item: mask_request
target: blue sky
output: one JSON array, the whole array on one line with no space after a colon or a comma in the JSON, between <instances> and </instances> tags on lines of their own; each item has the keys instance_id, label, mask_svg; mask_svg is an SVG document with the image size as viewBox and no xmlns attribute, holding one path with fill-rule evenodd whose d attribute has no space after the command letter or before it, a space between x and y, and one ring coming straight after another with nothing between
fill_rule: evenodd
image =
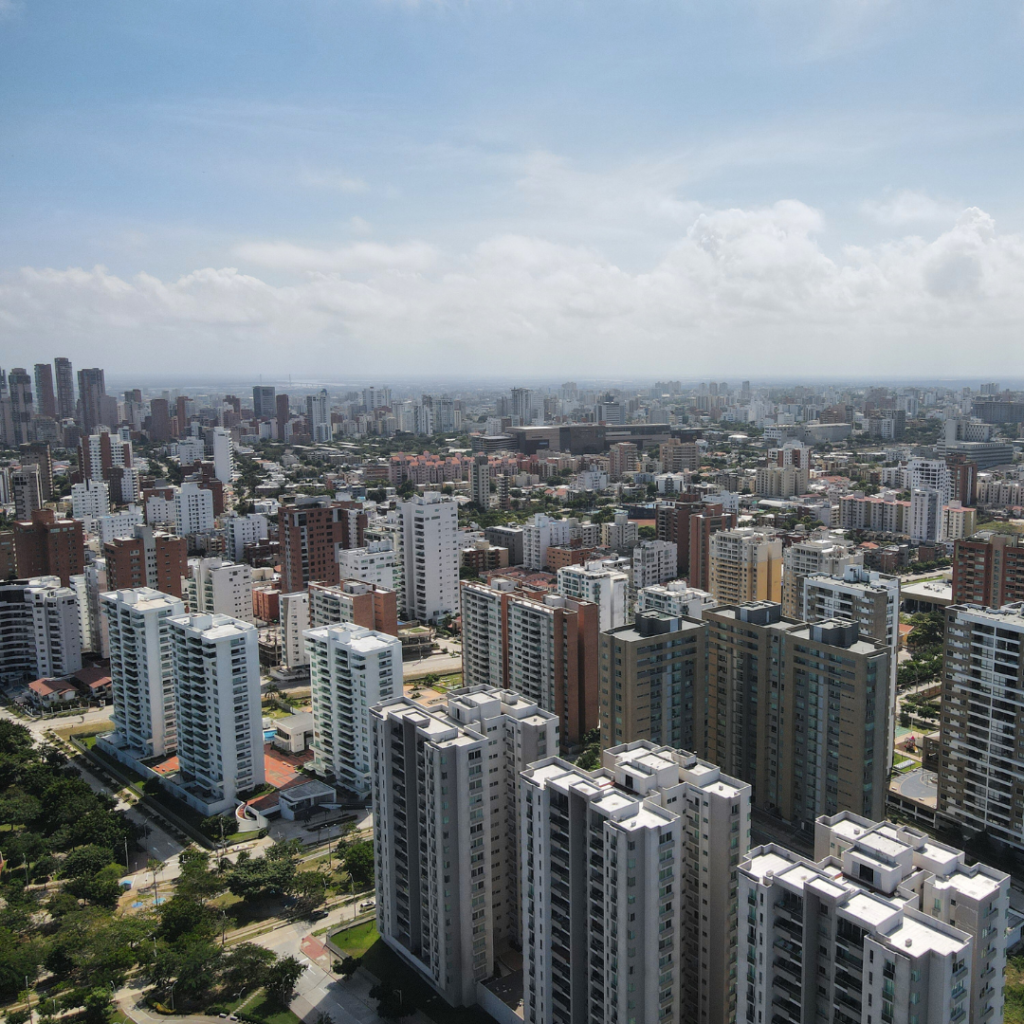
<instances>
[{"instance_id":1,"label":"blue sky","mask_svg":"<svg viewBox=\"0 0 1024 1024\"><path fill-rule=\"evenodd\" d=\"M948 366L950 373L1021 368L1024 254L1024 1L887 0L206 0L89 1L0 0L0 357L6 366L64 353L77 362L170 372L184 360L214 370L249 365L339 375L406 368L506 373L510 351L526 365L569 371L585 353L609 371L642 375L645 363L677 374L799 372L810 363L848 373L850 356L877 360L879 375Z\"/></svg>"}]
</instances>

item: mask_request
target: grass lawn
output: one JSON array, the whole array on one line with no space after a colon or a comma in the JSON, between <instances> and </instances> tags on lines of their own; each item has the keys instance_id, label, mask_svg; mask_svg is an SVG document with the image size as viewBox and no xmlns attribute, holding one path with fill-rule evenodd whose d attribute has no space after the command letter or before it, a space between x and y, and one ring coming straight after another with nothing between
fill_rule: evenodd
<instances>
[{"instance_id":1,"label":"grass lawn","mask_svg":"<svg viewBox=\"0 0 1024 1024\"><path fill-rule=\"evenodd\" d=\"M1024 956L1016 956L1007 962L1005 980L1006 978L1004 1017L1005 1024L1024 1024Z\"/></svg>"},{"instance_id":2,"label":"grass lawn","mask_svg":"<svg viewBox=\"0 0 1024 1024\"><path fill-rule=\"evenodd\" d=\"M331 938L335 946L353 957L361 957L380 938L373 920L334 933Z\"/></svg>"},{"instance_id":3,"label":"grass lawn","mask_svg":"<svg viewBox=\"0 0 1024 1024\"><path fill-rule=\"evenodd\" d=\"M287 1007L282 1007L277 1001L270 998L261 992L250 1002L246 1004L243 1012L263 1020L270 1024L301 1024L301 1019Z\"/></svg>"},{"instance_id":4,"label":"grass lawn","mask_svg":"<svg viewBox=\"0 0 1024 1024\"><path fill-rule=\"evenodd\" d=\"M362 965L376 978L383 979L394 988L400 989L406 1004L410 1002L437 1024L494 1024L494 1019L478 1008L452 1008L382 941L378 939L366 952L362 959Z\"/></svg>"}]
</instances>

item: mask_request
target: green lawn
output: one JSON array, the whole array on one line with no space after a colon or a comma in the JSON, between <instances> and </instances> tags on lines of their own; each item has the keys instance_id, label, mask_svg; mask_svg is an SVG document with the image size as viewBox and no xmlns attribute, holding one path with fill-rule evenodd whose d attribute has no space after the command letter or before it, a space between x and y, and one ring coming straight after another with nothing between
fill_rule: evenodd
<instances>
[{"instance_id":1,"label":"green lawn","mask_svg":"<svg viewBox=\"0 0 1024 1024\"><path fill-rule=\"evenodd\" d=\"M1004 1024L1024 1024L1024 956L1018 956L1010 959L1007 963L1004 1014Z\"/></svg>"},{"instance_id":2,"label":"green lawn","mask_svg":"<svg viewBox=\"0 0 1024 1024\"><path fill-rule=\"evenodd\" d=\"M301 1019L289 1009L281 1006L278 1002L261 993L245 1005L243 1012L247 1015L259 1018L269 1024L301 1024Z\"/></svg>"},{"instance_id":3,"label":"green lawn","mask_svg":"<svg viewBox=\"0 0 1024 1024\"><path fill-rule=\"evenodd\" d=\"M331 938L334 945L352 957L361 957L372 946L378 941L379 937L376 927L375 921L372 920L334 933Z\"/></svg>"}]
</instances>

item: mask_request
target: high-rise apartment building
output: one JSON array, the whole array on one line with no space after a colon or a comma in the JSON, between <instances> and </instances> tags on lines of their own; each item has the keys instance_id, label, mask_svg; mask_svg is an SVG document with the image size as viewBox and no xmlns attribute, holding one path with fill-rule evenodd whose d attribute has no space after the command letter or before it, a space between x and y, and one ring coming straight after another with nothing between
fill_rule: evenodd
<instances>
[{"instance_id":1,"label":"high-rise apartment building","mask_svg":"<svg viewBox=\"0 0 1024 1024\"><path fill-rule=\"evenodd\" d=\"M277 412L276 403L276 387L259 385L253 387L253 408L254 416L257 421L275 418Z\"/></svg>"},{"instance_id":2,"label":"high-rise apartment building","mask_svg":"<svg viewBox=\"0 0 1024 1024\"><path fill-rule=\"evenodd\" d=\"M708 505L706 511L692 513L688 521L689 535L688 571L686 577L691 586L711 592L711 538L719 532L735 529L738 519L737 514L733 512L725 512L722 505Z\"/></svg>"},{"instance_id":3,"label":"high-rise apartment building","mask_svg":"<svg viewBox=\"0 0 1024 1024\"><path fill-rule=\"evenodd\" d=\"M909 535L912 542L932 543L942 539L942 512L944 503L940 492L932 488L914 488L911 493Z\"/></svg>"},{"instance_id":4,"label":"high-rise apartment building","mask_svg":"<svg viewBox=\"0 0 1024 1024\"><path fill-rule=\"evenodd\" d=\"M241 794L250 792L265 782L257 627L225 615L193 614L169 618L174 667L174 685L177 728L178 784L186 801L202 813L210 816L234 809Z\"/></svg>"},{"instance_id":5,"label":"high-rise apartment building","mask_svg":"<svg viewBox=\"0 0 1024 1024\"><path fill-rule=\"evenodd\" d=\"M677 548L677 577L686 578L690 573L690 516L701 513L711 508L693 494L680 494L675 501L658 502L656 506L656 539L675 543ZM717 506L720 514L722 506Z\"/></svg>"},{"instance_id":6,"label":"high-rise apartment building","mask_svg":"<svg viewBox=\"0 0 1024 1024\"><path fill-rule=\"evenodd\" d=\"M313 581L335 584L339 581L337 554L338 550L362 547L367 518L358 502L336 502L331 499L299 496L293 504L280 505L278 512L279 537L282 563L282 590L299 591Z\"/></svg>"},{"instance_id":7,"label":"high-rise apartment building","mask_svg":"<svg viewBox=\"0 0 1024 1024\"><path fill-rule=\"evenodd\" d=\"M1001 1019L1008 877L983 865L965 866L963 854L911 829L848 814L819 818L815 832L815 863L776 845L754 848L739 866L739 905L746 913L739 934L739 955L746 974L739 987L737 1020L800 1024L820 1020L840 1022L896 1021L920 1024L980 1024Z\"/></svg>"},{"instance_id":8,"label":"high-rise apartment building","mask_svg":"<svg viewBox=\"0 0 1024 1024\"><path fill-rule=\"evenodd\" d=\"M228 558L239 563L244 557L245 547L269 539L269 525L266 515L259 513L241 515L235 512L227 512L221 518L221 528L224 534L225 552Z\"/></svg>"},{"instance_id":9,"label":"high-rise apartment building","mask_svg":"<svg viewBox=\"0 0 1024 1024\"><path fill-rule=\"evenodd\" d=\"M880 818L884 812L893 740L891 651L884 639L861 636L858 623L837 618L809 624L784 617L777 602L756 602L734 607L722 607L704 612L708 630L708 672L695 694L695 709L706 715L703 731L698 724L695 746L700 754L753 785L755 805L805 825L821 814L847 810Z\"/></svg>"},{"instance_id":10,"label":"high-rise apartment building","mask_svg":"<svg viewBox=\"0 0 1024 1024\"><path fill-rule=\"evenodd\" d=\"M458 505L452 497L443 495L440 491L427 491L399 505L403 532L405 616L423 622L436 622L446 617L458 614L459 602L459 562Z\"/></svg>"},{"instance_id":11,"label":"high-rise apartment building","mask_svg":"<svg viewBox=\"0 0 1024 1024\"><path fill-rule=\"evenodd\" d=\"M736 1019L738 863L749 847L750 787L685 751L641 741L604 750L600 770L586 771L556 757L535 762L522 774L521 814L524 990L523 1011L527 1024L588 1022L673 1021L713 1024Z\"/></svg>"},{"instance_id":12,"label":"high-rise apartment building","mask_svg":"<svg viewBox=\"0 0 1024 1024\"><path fill-rule=\"evenodd\" d=\"M285 430L290 418L290 402L288 394L277 394L275 401L275 412L277 424L277 440L285 440Z\"/></svg>"},{"instance_id":13,"label":"high-rise apartment building","mask_svg":"<svg viewBox=\"0 0 1024 1024\"><path fill-rule=\"evenodd\" d=\"M1001 608L1006 604L1024 601L1024 537L997 533L990 531L982 531L967 539L957 540L954 549L952 583L952 599L954 604L977 604L992 608Z\"/></svg>"},{"instance_id":14,"label":"high-rise apartment building","mask_svg":"<svg viewBox=\"0 0 1024 1024\"><path fill-rule=\"evenodd\" d=\"M668 582L676 578L677 570L677 548L672 542L655 540L642 540L632 551L632 587L634 593L644 588Z\"/></svg>"},{"instance_id":15,"label":"high-rise apartment building","mask_svg":"<svg viewBox=\"0 0 1024 1024\"><path fill-rule=\"evenodd\" d=\"M31 521L32 514L43 507L42 484L38 465L28 465L11 472L10 477L12 495L16 521Z\"/></svg>"},{"instance_id":16,"label":"high-rise apartment building","mask_svg":"<svg viewBox=\"0 0 1024 1024\"><path fill-rule=\"evenodd\" d=\"M469 686L481 685L514 690L526 699L555 714L560 724L560 739L566 751L578 747L586 733L598 726L597 662L599 606L554 594L543 594L519 589L513 581L499 578L489 584L462 582L463 650L464 682Z\"/></svg>"},{"instance_id":17,"label":"high-rise apartment building","mask_svg":"<svg viewBox=\"0 0 1024 1024\"><path fill-rule=\"evenodd\" d=\"M81 481L93 480L99 482L109 481L113 468L132 467L133 461L132 442L111 434L107 429L82 436L78 443L79 461L78 471Z\"/></svg>"},{"instance_id":18,"label":"high-rise apartment building","mask_svg":"<svg viewBox=\"0 0 1024 1024\"><path fill-rule=\"evenodd\" d=\"M135 525L130 537L115 538L103 546L107 580L110 590L123 590L147 587L180 599L183 595L182 580L188 573L187 543L185 538L154 530L151 526Z\"/></svg>"},{"instance_id":19,"label":"high-rise apartment building","mask_svg":"<svg viewBox=\"0 0 1024 1024\"><path fill-rule=\"evenodd\" d=\"M970 605L951 605L946 611L937 816L969 834L985 832L991 839L1019 853L1024 851L1024 623L1024 604L1016 603L997 610Z\"/></svg>"},{"instance_id":20,"label":"high-rise apartment building","mask_svg":"<svg viewBox=\"0 0 1024 1024\"><path fill-rule=\"evenodd\" d=\"M34 367L34 373L36 408L37 414L41 416L56 419L57 415L57 404L53 379L53 370L49 363L37 363Z\"/></svg>"},{"instance_id":21,"label":"high-rise apartment building","mask_svg":"<svg viewBox=\"0 0 1024 1024\"><path fill-rule=\"evenodd\" d=\"M310 627L314 628L345 623L351 623L369 630L375 630L395 637L398 631L397 604L395 591L356 579L343 579L337 586L312 582L308 588Z\"/></svg>"},{"instance_id":22,"label":"high-rise apartment building","mask_svg":"<svg viewBox=\"0 0 1024 1024\"><path fill-rule=\"evenodd\" d=\"M92 530L95 534L101 546L117 538L128 538L133 536L135 527L143 525L143 513L135 505L130 505L121 509L98 517L92 521Z\"/></svg>"},{"instance_id":23,"label":"high-rise apartment building","mask_svg":"<svg viewBox=\"0 0 1024 1024\"><path fill-rule=\"evenodd\" d=\"M613 514L613 521L600 524L600 542L601 546L620 552L631 551L639 541L639 528L637 523L630 521L627 511L617 509Z\"/></svg>"},{"instance_id":24,"label":"high-rise apartment building","mask_svg":"<svg viewBox=\"0 0 1024 1024\"><path fill-rule=\"evenodd\" d=\"M234 469L234 446L231 431L221 427L213 427L212 432L212 449L214 472L216 479L227 485L231 483Z\"/></svg>"},{"instance_id":25,"label":"high-rise apartment building","mask_svg":"<svg viewBox=\"0 0 1024 1024\"><path fill-rule=\"evenodd\" d=\"M34 408L31 377L24 368L14 368L7 374L7 380L13 429L13 442L15 446L34 440L32 426Z\"/></svg>"},{"instance_id":26,"label":"high-rise apartment building","mask_svg":"<svg viewBox=\"0 0 1024 1024\"><path fill-rule=\"evenodd\" d=\"M77 593L53 575L0 582L0 680L7 682L22 682L41 678L67 675L80 669L82 665L82 642L80 613Z\"/></svg>"},{"instance_id":27,"label":"high-rise apartment building","mask_svg":"<svg viewBox=\"0 0 1024 1024\"><path fill-rule=\"evenodd\" d=\"M80 409L80 424L84 434L91 434L100 426L106 423L104 413L106 396L104 372L101 368L86 368L78 371L78 386Z\"/></svg>"},{"instance_id":28,"label":"high-rise apartment building","mask_svg":"<svg viewBox=\"0 0 1024 1024\"><path fill-rule=\"evenodd\" d=\"M141 758L170 754L177 746L173 663L171 649L170 620L185 613L181 599L145 586L116 590L100 595L100 602L106 625L110 656L113 714L115 731L109 742L130 757Z\"/></svg>"},{"instance_id":29,"label":"high-rise apartment building","mask_svg":"<svg viewBox=\"0 0 1024 1024\"><path fill-rule=\"evenodd\" d=\"M826 529L816 531L808 536L806 540L798 541L783 550L782 606L784 614L793 617L802 615L803 591L803 580L811 574L824 574L828 576L841 576L846 565L863 565L863 555L854 551L854 545L846 541L842 535Z\"/></svg>"},{"instance_id":30,"label":"high-rise apartment building","mask_svg":"<svg viewBox=\"0 0 1024 1024\"><path fill-rule=\"evenodd\" d=\"M686 580L674 580L666 583L643 588L637 592L636 612L659 612L669 616L701 619L705 609L713 608L718 605L709 593L687 585Z\"/></svg>"},{"instance_id":31,"label":"high-rise apartment building","mask_svg":"<svg viewBox=\"0 0 1024 1024\"><path fill-rule=\"evenodd\" d=\"M633 442L620 442L609 446L609 475L612 480L621 480L627 473L636 472L638 465L638 448Z\"/></svg>"},{"instance_id":32,"label":"high-rise apartment building","mask_svg":"<svg viewBox=\"0 0 1024 1024\"><path fill-rule=\"evenodd\" d=\"M910 490L920 489L937 491L940 496L940 505L948 504L955 497L952 476L949 466L943 459L928 459L916 458L908 461L905 470L906 487Z\"/></svg>"},{"instance_id":33,"label":"high-rise apartment building","mask_svg":"<svg viewBox=\"0 0 1024 1024\"><path fill-rule=\"evenodd\" d=\"M294 670L309 664L309 656L305 640L305 633L310 627L310 598L308 589L289 593L281 593L279 597L280 647L280 662L287 670Z\"/></svg>"},{"instance_id":34,"label":"high-rise apartment building","mask_svg":"<svg viewBox=\"0 0 1024 1024\"><path fill-rule=\"evenodd\" d=\"M56 393L57 415L60 420L74 419L76 410L75 387L75 380L71 362L63 357L55 357L54 362Z\"/></svg>"},{"instance_id":35,"label":"high-rise apartment building","mask_svg":"<svg viewBox=\"0 0 1024 1024\"><path fill-rule=\"evenodd\" d=\"M375 762L369 713L372 706L402 694L402 654L400 641L394 636L350 623L310 628L304 634L310 667L314 731L314 770L362 798L370 794Z\"/></svg>"},{"instance_id":36,"label":"high-rise apartment building","mask_svg":"<svg viewBox=\"0 0 1024 1024\"><path fill-rule=\"evenodd\" d=\"M763 600L781 602L782 558L782 540L768 533L751 528L720 530L710 538L710 584L708 588L714 599L721 605Z\"/></svg>"},{"instance_id":37,"label":"high-rise apartment building","mask_svg":"<svg viewBox=\"0 0 1024 1024\"><path fill-rule=\"evenodd\" d=\"M584 600L595 604L599 610L599 629L603 631L626 624L629 607L629 574L610 568L598 560L581 565L566 566L557 571L558 593L576 600Z\"/></svg>"},{"instance_id":38,"label":"high-rise apartment building","mask_svg":"<svg viewBox=\"0 0 1024 1024\"><path fill-rule=\"evenodd\" d=\"M470 467L470 499L483 510L487 510L490 505L490 493L491 473L489 459L486 454L479 454L474 459Z\"/></svg>"},{"instance_id":39,"label":"high-rise apartment building","mask_svg":"<svg viewBox=\"0 0 1024 1024\"><path fill-rule=\"evenodd\" d=\"M214 496L211 491L201 486L198 480L184 480L174 495L175 530L179 537L186 537L191 534L203 533L212 530L215 525Z\"/></svg>"},{"instance_id":40,"label":"high-rise apartment building","mask_svg":"<svg viewBox=\"0 0 1024 1024\"><path fill-rule=\"evenodd\" d=\"M394 547L394 538L390 536L382 540L368 540L363 547L338 550L338 570L340 578L358 580L395 592L398 609L404 613L404 601L401 584L404 578L404 569ZM368 526L368 532L373 530Z\"/></svg>"},{"instance_id":41,"label":"high-rise apartment building","mask_svg":"<svg viewBox=\"0 0 1024 1024\"><path fill-rule=\"evenodd\" d=\"M82 520L89 532L94 532L93 522L101 516L109 515L110 509L110 500L108 483L91 479L87 479L80 483L73 484L71 489L72 509L72 514L75 519Z\"/></svg>"},{"instance_id":42,"label":"high-rise apartment building","mask_svg":"<svg viewBox=\"0 0 1024 1024\"><path fill-rule=\"evenodd\" d=\"M19 577L57 576L61 581L62 586L68 586L71 576L81 574L84 566L84 532L82 523L73 519L58 519L51 509L41 508L32 512L30 521L16 521L13 526L15 558Z\"/></svg>"},{"instance_id":43,"label":"high-rise apartment building","mask_svg":"<svg viewBox=\"0 0 1024 1024\"><path fill-rule=\"evenodd\" d=\"M172 426L170 401L165 398L155 398L150 401L150 410L148 434L151 441L164 442L171 440L174 433Z\"/></svg>"},{"instance_id":44,"label":"high-rise apartment building","mask_svg":"<svg viewBox=\"0 0 1024 1024\"><path fill-rule=\"evenodd\" d=\"M53 459L50 444L44 440L21 444L19 453L22 467L37 466L39 471L41 496L44 502L49 501L53 498L54 491L53 484Z\"/></svg>"},{"instance_id":45,"label":"high-rise apartment building","mask_svg":"<svg viewBox=\"0 0 1024 1024\"><path fill-rule=\"evenodd\" d=\"M496 956L522 943L520 908L520 773L534 762L549 756L558 747L558 726L556 718L514 692L475 687L449 693L447 708L429 709L401 696L370 709L373 732L373 792L378 929L385 943L417 968L451 1005L473 1005L477 1000L477 985L494 975Z\"/></svg>"},{"instance_id":46,"label":"high-rise apartment building","mask_svg":"<svg viewBox=\"0 0 1024 1024\"><path fill-rule=\"evenodd\" d=\"M705 670L707 630L701 623L657 612L638 612L632 624L601 632L599 643L599 690L601 742L604 748L643 739L692 750L694 741L695 693L702 687Z\"/></svg>"},{"instance_id":47,"label":"high-rise apartment building","mask_svg":"<svg viewBox=\"0 0 1024 1024\"><path fill-rule=\"evenodd\" d=\"M901 598L899 577L867 569L854 562L832 576L823 572L809 574L804 579L795 617L810 622L836 618L858 622L861 635L875 638L885 642L891 650L894 664L898 645L899 610Z\"/></svg>"},{"instance_id":48,"label":"high-rise apartment building","mask_svg":"<svg viewBox=\"0 0 1024 1024\"><path fill-rule=\"evenodd\" d=\"M254 621L252 589L252 571L250 565L229 562L217 557L189 559L188 570L183 582L183 595L188 611L192 613L223 614L248 622Z\"/></svg>"},{"instance_id":49,"label":"high-rise apartment building","mask_svg":"<svg viewBox=\"0 0 1024 1024\"><path fill-rule=\"evenodd\" d=\"M572 539L572 524L567 520L554 519L542 513L536 513L529 522L523 525L523 563L527 568L540 570L547 568L547 549L551 546L569 545Z\"/></svg>"}]
</instances>

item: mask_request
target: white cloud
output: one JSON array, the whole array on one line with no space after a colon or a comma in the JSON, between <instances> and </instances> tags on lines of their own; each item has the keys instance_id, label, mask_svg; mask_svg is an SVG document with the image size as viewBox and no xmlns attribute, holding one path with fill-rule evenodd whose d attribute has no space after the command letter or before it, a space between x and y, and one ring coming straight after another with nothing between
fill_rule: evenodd
<instances>
[{"instance_id":1,"label":"white cloud","mask_svg":"<svg viewBox=\"0 0 1024 1024\"><path fill-rule=\"evenodd\" d=\"M899 227L910 224L937 223L948 224L954 222L963 209L962 205L935 199L924 193L908 190L903 190L880 201L874 200L865 201L861 208L864 213L882 225Z\"/></svg>"},{"instance_id":2,"label":"white cloud","mask_svg":"<svg viewBox=\"0 0 1024 1024\"><path fill-rule=\"evenodd\" d=\"M707 210L698 214L663 255L639 271L625 270L594 247L560 245L539 237L510 234L494 236L461 253L443 253L419 241L391 246L367 243L320 250L285 242L248 243L235 250L243 265L269 267L293 281L276 284L235 268L202 269L170 281L143 274L124 279L103 268L59 270L26 268L0 281L0 325L23 362L43 346L80 351L97 364L127 370L292 371L342 378L348 373L507 374L511 367L535 375L585 371L641 376L702 373L840 375L980 372L1020 365L1020 324L1024 318L1024 236L999 233L985 212L968 208L951 228L927 239L914 235L830 255L818 243L822 214L798 201L785 201L760 209Z\"/></svg>"},{"instance_id":3,"label":"white cloud","mask_svg":"<svg viewBox=\"0 0 1024 1024\"><path fill-rule=\"evenodd\" d=\"M308 187L334 190L349 193L356 193L365 192L369 186L364 180L335 172L306 170L300 175L299 180L301 184Z\"/></svg>"}]
</instances>

